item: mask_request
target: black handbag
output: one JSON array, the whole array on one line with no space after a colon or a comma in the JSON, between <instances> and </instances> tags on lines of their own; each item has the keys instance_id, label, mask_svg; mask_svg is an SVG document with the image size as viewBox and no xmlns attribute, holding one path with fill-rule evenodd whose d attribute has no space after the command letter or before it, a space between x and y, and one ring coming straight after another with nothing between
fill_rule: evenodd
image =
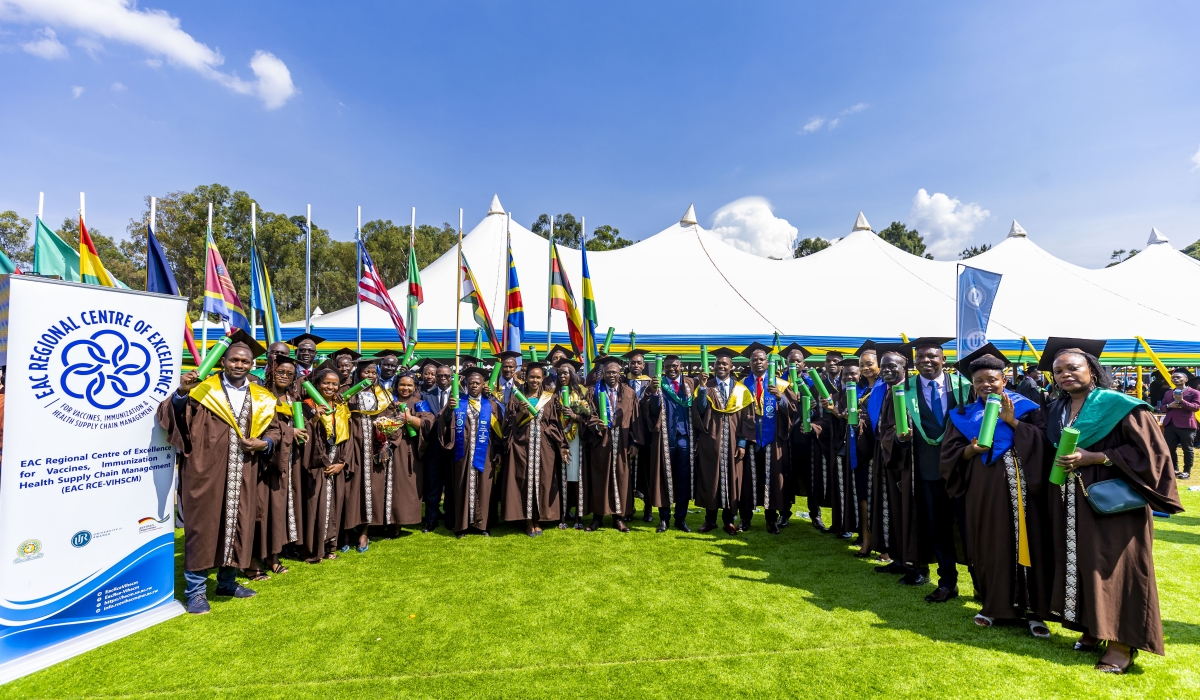
<instances>
[{"instance_id":1,"label":"black handbag","mask_svg":"<svg viewBox=\"0 0 1200 700\"><path fill-rule=\"evenodd\" d=\"M1094 511L1099 514L1105 515L1116 514L1145 508L1148 504L1147 500L1123 479L1117 478L1093 483L1090 488L1084 486L1081 478L1080 485L1084 496Z\"/></svg>"}]
</instances>

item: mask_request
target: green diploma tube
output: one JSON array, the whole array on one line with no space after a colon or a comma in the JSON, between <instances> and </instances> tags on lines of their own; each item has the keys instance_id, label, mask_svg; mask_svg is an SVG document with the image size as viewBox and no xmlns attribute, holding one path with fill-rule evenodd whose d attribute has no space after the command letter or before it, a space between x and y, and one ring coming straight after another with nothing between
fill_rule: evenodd
<instances>
[{"instance_id":1,"label":"green diploma tube","mask_svg":"<svg viewBox=\"0 0 1200 700\"><path fill-rule=\"evenodd\" d=\"M810 431L810 420L812 397L810 396L801 396L801 403L802 432L807 433Z\"/></svg>"},{"instance_id":2,"label":"green diploma tube","mask_svg":"<svg viewBox=\"0 0 1200 700\"><path fill-rule=\"evenodd\" d=\"M981 447L990 448L993 443L994 434L1001 406L1001 397L997 394L990 394L986 400L984 414L979 435L977 439L977 444Z\"/></svg>"},{"instance_id":3,"label":"green diploma tube","mask_svg":"<svg viewBox=\"0 0 1200 700\"><path fill-rule=\"evenodd\" d=\"M908 421L907 406L905 391L902 385L892 386L892 395L894 412L898 434L907 435L909 431Z\"/></svg>"},{"instance_id":4,"label":"green diploma tube","mask_svg":"<svg viewBox=\"0 0 1200 700\"><path fill-rule=\"evenodd\" d=\"M200 381L205 380L222 357L232 342L232 338L225 336L218 340L208 352L197 371Z\"/></svg>"},{"instance_id":5,"label":"green diploma tube","mask_svg":"<svg viewBox=\"0 0 1200 700\"><path fill-rule=\"evenodd\" d=\"M775 360L771 359L768 363L768 368L767 377L768 383L767 388L774 386L776 376L777 366Z\"/></svg>"},{"instance_id":6,"label":"green diploma tube","mask_svg":"<svg viewBox=\"0 0 1200 700\"><path fill-rule=\"evenodd\" d=\"M492 369L488 384L493 390L497 390L501 369L501 361L497 360Z\"/></svg>"},{"instance_id":7,"label":"green diploma tube","mask_svg":"<svg viewBox=\"0 0 1200 700\"><path fill-rule=\"evenodd\" d=\"M606 334L605 340L603 344L603 355L607 356L609 354L610 348L615 330L615 327L609 327Z\"/></svg>"},{"instance_id":8,"label":"green diploma tube","mask_svg":"<svg viewBox=\"0 0 1200 700\"><path fill-rule=\"evenodd\" d=\"M308 395L315 403L328 409L330 408L328 403L312 383L307 380L303 382L303 387Z\"/></svg>"},{"instance_id":9,"label":"green diploma tube","mask_svg":"<svg viewBox=\"0 0 1200 700\"><path fill-rule=\"evenodd\" d=\"M794 392L799 395L808 399L811 407L812 395L806 383L800 380L798 366L794 364L789 369L789 379Z\"/></svg>"},{"instance_id":10,"label":"green diploma tube","mask_svg":"<svg viewBox=\"0 0 1200 700\"><path fill-rule=\"evenodd\" d=\"M414 359L416 346L416 342L410 342L408 346L401 362L401 367L410 367Z\"/></svg>"},{"instance_id":11,"label":"green diploma tube","mask_svg":"<svg viewBox=\"0 0 1200 700\"><path fill-rule=\"evenodd\" d=\"M857 386L856 382L848 382L846 386L846 401L848 416L848 422L850 425L857 426L859 422Z\"/></svg>"},{"instance_id":12,"label":"green diploma tube","mask_svg":"<svg viewBox=\"0 0 1200 700\"><path fill-rule=\"evenodd\" d=\"M560 400L561 404L565 407L569 407L571 402L570 397L570 387L563 387L561 391Z\"/></svg>"},{"instance_id":13,"label":"green diploma tube","mask_svg":"<svg viewBox=\"0 0 1200 700\"><path fill-rule=\"evenodd\" d=\"M1064 427L1060 438L1060 442L1056 453L1056 458L1072 454L1076 451L1080 432L1076 429L1071 427ZM1065 484L1066 478L1066 474L1062 467L1058 465L1057 461L1052 466L1049 477L1049 481L1054 484L1060 486Z\"/></svg>"},{"instance_id":14,"label":"green diploma tube","mask_svg":"<svg viewBox=\"0 0 1200 700\"><path fill-rule=\"evenodd\" d=\"M654 377L661 379L662 373L663 355L659 354L655 356L655 372Z\"/></svg>"},{"instance_id":15,"label":"green diploma tube","mask_svg":"<svg viewBox=\"0 0 1200 700\"><path fill-rule=\"evenodd\" d=\"M296 430L305 430L305 423L303 413L303 405L301 401L292 402L292 411L293 425ZM298 439L297 442L303 445L303 440Z\"/></svg>"},{"instance_id":16,"label":"green diploma tube","mask_svg":"<svg viewBox=\"0 0 1200 700\"><path fill-rule=\"evenodd\" d=\"M531 345L529 349L530 351L530 358L532 362L538 362L539 360L537 351L535 346Z\"/></svg>"},{"instance_id":17,"label":"green diploma tube","mask_svg":"<svg viewBox=\"0 0 1200 700\"><path fill-rule=\"evenodd\" d=\"M372 385L372 380L364 379L358 383L343 392L342 397L344 400L348 400L363 390Z\"/></svg>"},{"instance_id":18,"label":"green diploma tube","mask_svg":"<svg viewBox=\"0 0 1200 700\"><path fill-rule=\"evenodd\" d=\"M610 427L608 420L608 396L606 390L600 390L598 398L598 405L602 424L606 427Z\"/></svg>"},{"instance_id":19,"label":"green diploma tube","mask_svg":"<svg viewBox=\"0 0 1200 700\"><path fill-rule=\"evenodd\" d=\"M700 349L701 351L701 371L705 374L709 374L709 362L710 360L707 345L702 344Z\"/></svg>"},{"instance_id":20,"label":"green diploma tube","mask_svg":"<svg viewBox=\"0 0 1200 700\"><path fill-rule=\"evenodd\" d=\"M815 368L810 368L808 371L814 385L823 401L830 399L830 394L823 381Z\"/></svg>"},{"instance_id":21,"label":"green diploma tube","mask_svg":"<svg viewBox=\"0 0 1200 700\"><path fill-rule=\"evenodd\" d=\"M518 388L514 387L511 394L524 403L532 415L536 417L537 413L537 409L527 396L525 396Z\"/></svg>"},{"instance_id":22,"label":"green diploma tube","mask_svg":"<svg viewBox=\"0 0 1200 700\"><path fill-rule=\"evenodd\" d=\"M460 380L459 376L456 372L452 378L452 397L457 399L460 395Z\"/></svg>"},{"instance_id":23,"label":"green diploma tube","mask_svg":"<svg viewBox=\"0 0 1200 700\"><path fill-rule=\"evenodd\" d=\"M417 431L415 427L405 422L405 429L408 437L417 437Z\"/></svg>"}]
</instances>

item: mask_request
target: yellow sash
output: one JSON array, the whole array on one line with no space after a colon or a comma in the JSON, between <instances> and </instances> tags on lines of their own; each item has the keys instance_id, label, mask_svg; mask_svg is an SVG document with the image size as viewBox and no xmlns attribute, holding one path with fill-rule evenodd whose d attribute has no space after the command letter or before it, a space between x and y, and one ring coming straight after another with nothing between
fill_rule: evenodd
<instances>
[{"instance_id":1,"label":"yellow sash","mask_svg":"<svg viewBox=\"0 0 1200 700\"><path fill-rule=\"evenodd\" d=\"M192 390L189 395L218 418L234 429L239 438L244 438L222 388L220 374L213 374ZM248 392L247 399L251 401L250 438L257 438L264 433L274 416L277 399L268 389L248 381Z\"/></svg>"},{"instance_id":2,"label":"yellow sash","mask_svg":"<svg viewBox=\"0 0 1200 700\"><path fill-rule=\"evenodd\" d=\"M293 411L292 404L280 398L277 398L276 412L281 415L287 416L289 418L293 417Z\"/></svg>"},{"instance_id":3,"label":"yellow sash","mask_svg":"<svg viewBox=\"0 0 1200 700\"><path fill-rule=\"evenodd\" d=\"M743 383L736 381L730 381L733 389L725 408L717 406L717 387L706 387L706 394L710 407L719 412L729 414L738 412L747 406L755 403L754 397ZM699 386L694 393L694 397L699 395Z\"/></svg>"},{"instance_id":4,"label":"yellow sash","mask_svg":"<svg viewBox=\"0 0 1200 700\"><path fill-rule=\"evenodd\" d=\"M321 419L323 425L327 436L333 434L335 439L335 444L339 444L345 442L349 439L349 426L350 412L348 406L344 403L334 403L332 413L327 412ZM336 421L333 419L336 415Z\"/></svg>"},{"instance_id":5,"label":"yellow sash","mask_svg":"<svg viewBox=\"0 0 1200 700\"><path fill-rule=\"evenodd\" d=\"M377 400L377 408L373 410L366 410L356 409L352 412L370 416L376 415L386 410L392 404L393 400L391 394L382 387L376 385L372 387Z\"/></svg>"}]
</instances>

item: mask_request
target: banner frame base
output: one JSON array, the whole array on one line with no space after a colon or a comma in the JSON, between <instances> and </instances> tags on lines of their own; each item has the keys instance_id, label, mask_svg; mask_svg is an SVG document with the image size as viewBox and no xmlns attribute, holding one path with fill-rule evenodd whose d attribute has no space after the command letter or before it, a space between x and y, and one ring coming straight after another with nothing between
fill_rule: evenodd
<instances>
[{"instance_id":1,"label":"banner frame base","mask_svg":"<svg viewBox=\"0 0 1200 700\"><path fill-rule=\"evenodd\" d=\"M0 685L4 684L46 668L175 617L187 613L184 607L176 598L168 602L151 609L80 636L67 640L0 665Z\"/></svg>"}]
</instances>

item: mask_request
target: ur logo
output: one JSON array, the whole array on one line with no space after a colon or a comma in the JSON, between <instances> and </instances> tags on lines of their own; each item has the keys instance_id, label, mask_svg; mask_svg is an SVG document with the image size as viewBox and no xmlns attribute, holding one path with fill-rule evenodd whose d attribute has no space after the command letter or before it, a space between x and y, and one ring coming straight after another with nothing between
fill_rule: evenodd
<instances>
[{"instance_id":1,"label":"ur logo","mask_svg":"<svg viewBox=\"0 0 1200 700\"><path fill-rule=\"evenodd\" d=\"M92 540L92 533L86 530L82 530L72 535L71 542L72 546L76 548L81 548L87 545Z\"/></svg>"},{"instance_id":2,"label":"ur logo","mask_svg":"<svg viewBox=\"0 0 1200 700\"><path fill-rule=\"evenodd\" d=\"M151 381L149 370L151 354L143 345L131 342L120 332L106 329L67 344L62 350L61 359L64 368L60 380L61 387L66 394L77 399L86 399L95 409L108 410L121 406L127 399L138 397L150 387Z\"/></svg>"},{"instance_id":3,"label":"ur logo","mask_svg":"<svg viewBox=\"0 0 1200 700\"><path fill-rule=\"evenodd\" d=\"M972 352L984 346L987 342L986 334L980 330L975 330L966 334L963 339L967 351Z\"/></svg>"},{"instance_id":4,"label":"ur logo","mask_svg":"<svg viewBox=\"0 0 1200 700\"><path fill-rule=\"evenodd\" d=\"M979 308L984 301L985 297L985 293L973 284L967 291L966 296L967 303L972 307Z\"/></svg>"}]
</instances>

